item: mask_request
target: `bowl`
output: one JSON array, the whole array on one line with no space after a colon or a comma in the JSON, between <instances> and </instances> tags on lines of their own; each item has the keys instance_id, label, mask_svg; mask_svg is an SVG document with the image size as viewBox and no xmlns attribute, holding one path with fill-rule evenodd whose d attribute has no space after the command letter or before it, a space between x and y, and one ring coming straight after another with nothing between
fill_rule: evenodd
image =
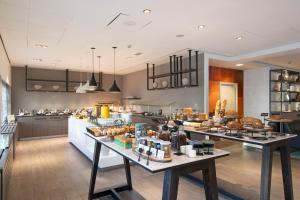
<instances>
[{"instance_id":1,"label":"bowl","mask_svg":"<svg viewBox=\"0 0 300 200\"><path fill-rule=\"evenodd\" d=\"M61 87L58 85L54 85L51 87L55 90L57 90Z\"/></svg>"},{"instance_id":2,"label":"bowl","mask_svg":"<svg viewBox=\"0 0 300 200\"><path fill-rule=\"evenodd\" d=\"M189 79L187 78L183 78L182 80L182 84L183 86L187 86L189 83Z\"/></svg>"},{"instance_id":3,"label":"bowl","mask_svg":"<svg viewBox=\"0 0 300 200\"><path fill-rule=\"evenodd\" d=\"M36 85L38 84L34 85L34 89L39 90L43 87L40 85Z\"/></svg>"},{"instance_id":4,"label":"bowl","mask_svg":"<svg viewBox=\"0 0 300 200\"><path fill-rule=\"evenodd\" d=\"M168 82L166 81L162 81L162 86L163 88L167 88L168 86Z\"/></svg>"},{"instance_id":5,"label":"bowl","mask_svg":"<svg viewBox=\"0 0 300 200\"><path fill-rule=\"evenodd\" d=\"M155 90L158 86L158 83L156 81L152 83L154 84L152 86Z\"/></svg>"}]
</instances>

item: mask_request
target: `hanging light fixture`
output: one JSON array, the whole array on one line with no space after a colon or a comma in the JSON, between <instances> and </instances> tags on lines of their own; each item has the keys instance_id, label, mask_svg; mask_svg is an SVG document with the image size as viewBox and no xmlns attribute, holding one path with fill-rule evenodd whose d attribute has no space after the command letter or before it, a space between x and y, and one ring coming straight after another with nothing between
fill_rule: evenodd
<instances>
[{"instance_id":1,"label":"hanging light fixture","mask_svg":"<svg viewBox=\"0 0 300 200\"><path fill-rule=\"evenodd\" d=\"M88 86L87 90L92 91L96 90L97 86L97 84L94 73L94 52L95 48L93 47L91 47L92 53L92 64L93 70L92 75L89 81L89 88Z\"/></svg>"},{"instance_id":2,"label":"hanging light fixture","mask_svg":"<svg viewBox=\"0 0 300 200\"><path fill-rule=\"evenodd\" d=\"M82 78L82 72L80 72L80 85L77 87L76 92L77 93L86 93L86 92L83 87ZM82 61L80 58L80 68L82 68Z\"/></svg>"},{"instance_id":3,"label":"hanging light fixture","mask_svg":"<svg viewBox=\"0 0 300 200\"><path fill-rule=\"evenodd\" d=\"M116 93L122 92L121 91L116 82L115 75L115 52L117 47L113 47L114 51L114 80L113 84L110 89L109 92Z\"/></svg>"},{"instance_id":4,"label":"hanging light fixture","mask_svg":"<svg viewBox=\"0 0 300 200\"><path fill-rule=\"evenodd\" d=\"M91 92L92 90L91 86L90 88L90 84L89 81L90 83L89 78L89 74L87 71L86 76L87 80L85 84L83 85L81 89L87 92ZM90 66L89 58L89 54L87 54L87 60L88 64L87 68L91 67Z\"/></svg>"},{"instance_id":5,"label":"hanging light fixture","mask_svg":"<svg viewBox=\"0 0 300 200\"><path fill-rule=\"evenodd\" d=\"M100 70L100 62L101 56L97 56L99 61L99 82L98 86L95 91L101 92L105 92L105 91L102 87L102 74Z\"/></svg>"}]
</instances>

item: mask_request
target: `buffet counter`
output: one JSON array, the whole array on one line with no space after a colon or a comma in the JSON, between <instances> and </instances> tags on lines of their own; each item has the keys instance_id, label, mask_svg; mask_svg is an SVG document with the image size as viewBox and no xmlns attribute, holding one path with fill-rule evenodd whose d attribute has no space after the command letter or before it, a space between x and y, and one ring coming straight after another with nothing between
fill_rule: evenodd
<instances>
[{"instance_id":1,"label":"buffet counter","mask_svg":"<svg viewBox=\"0 0 300 200\"><path fill-rule=\"evenodd\" d=\"M79 151L85 155L88 159L93 160L93 154L95 145L95 141L86 135L86 127L96 126L94 124L90 122L86 119L80 119L73 117L69 117L68 122L68 138L69 142L75 146ZM123 164L123 160L122 157L105 147L104 146L101 150L101 154L100 161L98 167L100 168L104 168L116 166Z\"/></svg>"}]
</instances>

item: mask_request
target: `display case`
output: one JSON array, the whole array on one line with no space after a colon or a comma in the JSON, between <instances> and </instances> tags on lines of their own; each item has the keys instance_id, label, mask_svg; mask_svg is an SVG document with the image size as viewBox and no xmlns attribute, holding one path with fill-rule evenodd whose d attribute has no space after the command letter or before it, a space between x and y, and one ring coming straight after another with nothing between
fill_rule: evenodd
<instances>
[{"instance_id":1,"label":"display case","mask_svg":"<svg viewBox=\"0 0 300 200\"><path fill-rule=\"evenodd\" d=\"M278 114L295 112L299 112L300 110L300 72L283 69L273 69L275 70L270 70L270 99L270 114Z\"/></svg>"}]
</instances>

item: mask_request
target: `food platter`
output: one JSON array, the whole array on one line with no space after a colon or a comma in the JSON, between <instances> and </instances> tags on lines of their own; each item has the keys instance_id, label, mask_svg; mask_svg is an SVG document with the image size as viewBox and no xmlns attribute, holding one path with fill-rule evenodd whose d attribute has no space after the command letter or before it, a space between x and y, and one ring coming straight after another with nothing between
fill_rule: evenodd
<instances>
[{"instance_id":1,"label":"food platter","mask_svg":"<svg viewBox=\"0 0 300 200\"><path fill-rule=\"evenodd\" d=\"M257 128L254 128L250 126L244 126L244 129L251 132L266 132L274 130L272 128L272 127Z\"/></svg>"}]
</instances>

